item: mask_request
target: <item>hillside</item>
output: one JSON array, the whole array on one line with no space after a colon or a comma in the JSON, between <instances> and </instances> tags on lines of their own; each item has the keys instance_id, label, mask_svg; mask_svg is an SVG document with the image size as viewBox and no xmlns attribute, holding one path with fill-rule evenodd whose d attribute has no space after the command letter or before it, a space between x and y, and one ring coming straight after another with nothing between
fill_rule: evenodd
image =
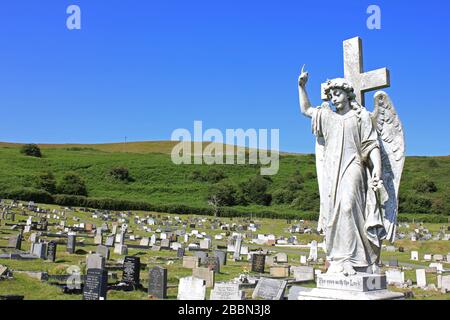
<instances>
[{"instance_id":1,"label":"hillside","mask_svg":"<svg viewBox=\"0 0 450 320\"><path fill-rule=\"evenodd\" d=\"M183 210L211 210L207 200L208 193L218 184L210 180L194 178L200 176L208 176L209 172L219 171L224 176L217 180L219 185L232 186L236 188L239 194L239 185L257 176L259 172L259 165L174 165L169 154L174 142L168 141L136 142L124 144L76 145L40 145L43 154L42 158L28 157L20 153L20 144L0 143L0 197L30 198L37 187L39 174L43 172L52 172L59 183L66 172L75 172L85 180L89 198L105 198L147 203L163 206L161 210L171 205L185 206ZM281 156L279 173L271 177L266 192L272 199L271 206L261 205L251 201L245 205L238 203L228 208L241 213L257 213L269 212L274 215L311 213L317 217L319 200L316 180L314 155L291 155L285 154ZM450 211L450 203L448 196L450 189L449 177L450 169L450 157L407 157L400 195L402 202L400 212L410 214L429 214L448 215ZM123 166L128 169L131 178L125 182L115 180L109 176L110 169ZM421 185L427 185L431 182L438 190L422 190Z\"/></svg>"}]
</instances>

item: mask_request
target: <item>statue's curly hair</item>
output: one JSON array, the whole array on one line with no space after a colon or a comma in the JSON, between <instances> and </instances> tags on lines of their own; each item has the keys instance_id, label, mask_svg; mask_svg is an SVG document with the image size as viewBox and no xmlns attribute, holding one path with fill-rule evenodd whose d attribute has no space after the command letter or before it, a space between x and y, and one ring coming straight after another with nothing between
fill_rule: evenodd
<instances>
[{"instance_id":1,"label":"statue's curly hair","mask_svg":"<svg viewBox=\"0 0 450 320\"><path fill-rule=\"evenodd\" d=\"M364 107L363 107L357 102L355 92L354 94L354 89L351 83L347 80L343 78L335 78L337 79L327 80L324 90L325 94L327 97L327 101L331 101L331 96L330 91L334 89L340 89L347 93L349 101L351 107L356 113L359 123L361 120L361 112Z\"/></svg>"},{"instance_id":2,"label":"statue's curly hair","mask_svg":"<svg viewBox=\"0 0 450 320\"><path fill-rule=\"evenodd\" d=\"M329 101L330 99L331 101L331 96L330 91L334 89L340 89L346 92L349 98L350 102L356 99L356 95L355 95L353 86L352 85L348 80L341 78L335 78L337 79L327 80L324 90L324 91Z\"/></svg>"}]
</instances>

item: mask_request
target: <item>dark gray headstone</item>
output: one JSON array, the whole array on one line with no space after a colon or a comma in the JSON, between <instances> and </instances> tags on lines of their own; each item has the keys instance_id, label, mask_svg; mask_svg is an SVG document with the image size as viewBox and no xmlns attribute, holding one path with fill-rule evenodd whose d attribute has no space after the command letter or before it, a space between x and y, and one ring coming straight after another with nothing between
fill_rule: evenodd
<instances>
[{"instance_id":1,"label":"dark gray headstone","mask_svg":"<svg viewBox=\"0 0 450 320\"><path fill-rule=\"evenodd\" d=\"M54 241L50 241L47 245L47 260L54 262L55 262L56 258L57 250L57 243Z\"/></svg>"},{"instance_id":2,"label":"dark gray headstone","mask_svg":"<svg viewBox=\"0 0 450 320\"><path fill-rule=\"evenodd\" d=\"M181 247L177 249L177 256L178 258L182 258L184 256L185 252L185 248Z\"/></svg>"},{"instance_id":3,"label":"dark gray headstone","mask_svg":"<svg viewBox=\"0 0 450 320\"><path fill-rule=\"evenodd\" d=\"M74 254L76 250L76 236L74 235L68 235L67 244L67 252L71 254Z\"/></svg>"},{"instance_id":4,"label":"dark gray headstone","mask_svg":"<svg viewBox=\"0 0 450 320\"><path fill-rule=\"evenodd\" d=\"M219 257L215 256L209 256L211 257L207 257L206 261L207 267L208 265L209 270L213 270L215 274L216 273L220 273L220 262Z\"/></svg>"},{"instance_id":5,"label":"dark gray headstone","mask_svg":"<svg viewBox=\"0 0 450 320\"><path fill-rule=\"evenodd\" d=\"M107 286L108 274L106 270L98 269L88 269L86 278L83 289L83 300L106 300Z\"/></svg>"},{"instance_id":6,"label":"dark gray headstone","mask_svg":"<svg viewBox=\"0 0 450 320\"><path fill-rule=\"evenodd\" d=\"M96 253L101 255L102 256L107 260L108 260L110 255L110 251L108 247L103 245L98 245L96 249Z\"/></svg>"},{"instance_id":7,"label":"dark gray headstone","mask_svg":"<svg viewBox=\"0 0 450 320\"><path fill-rule=\"evenodd\" d=\"M149 275L149 283L148 294L159 299L166 299L167 297L167 269L159 266L156 266L150 270Z\"/></svg>"},{"instance_id":8,"label":"dark gray headstone","mask_svg":"<svg viewBox=\"0 0 450 320\"><path fill-rule=\"evenodd\" d=\"M265 257L267 257L263 254L253 254L252 257L252 261L251 268L252 272L263 273L264 273L265 263Z\"/></svg>"},{"instance_id":9,"label":"dark gray headstone","mask_svg":"<svg viewBox=\"0 0 450 320\"><path fill-rule=\"evenodd\" d=\"M126 256L124 260L122 282L124 282L133 285L135 288L139 286L140 282L140 257Z\"/></svg>"},{"instance_id":10,"label":"dark gray headstone","mask_svg":"<svg viewBox=\"0 0 450 320\"><path fill-rule=\"evenodd\" d=\"M200 258L200 262L201 264L205 264L207 260L208 254L206 252L200 251L196 251L195 250L194 255Z\"/></svg>"},{"instance_id":11,"label":"dark gray headstone","mask_svg":"<svg viewBox=\"0 0 450 320\"><path fill-rule=\"evenodd\" d=\"M115 237L115 235L111 235L107 237L105 245L108 247L114 247Z\"/></svg>"}]
</instances>

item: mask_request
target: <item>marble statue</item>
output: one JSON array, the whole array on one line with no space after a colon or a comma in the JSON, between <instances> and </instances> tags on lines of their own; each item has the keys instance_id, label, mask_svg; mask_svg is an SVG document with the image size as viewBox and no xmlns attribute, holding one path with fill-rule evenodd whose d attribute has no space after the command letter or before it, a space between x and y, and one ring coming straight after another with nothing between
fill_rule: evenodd
<instances>
[{"instance_id":1,"label":"marble statue","mask_svg":"<svg viewBox=\"0 0 450 320\"><path fill-rule=\"evenodd\" d=\"M385 68L363 73L361 42L360 37L344 41L344 78L331 79L322 85L322 98L324 102L320 107L312 108L306 89L308 74L303 67L298 82L300 106L301 112L311 119L313 132L316 137L316 162L320 196L320 214L318 228L325 235L326 253L329 264L327 274L339 273L348 276L354 275L358 272L372 273L376 270L380 257L382 241L395 241L399 186L405 158L404 138L402 125L388 94L382 91L376 92L374 96L374 112L369 112L364 105L364 93L389 86L389 71Z\"/></svg>"}]
</instances>

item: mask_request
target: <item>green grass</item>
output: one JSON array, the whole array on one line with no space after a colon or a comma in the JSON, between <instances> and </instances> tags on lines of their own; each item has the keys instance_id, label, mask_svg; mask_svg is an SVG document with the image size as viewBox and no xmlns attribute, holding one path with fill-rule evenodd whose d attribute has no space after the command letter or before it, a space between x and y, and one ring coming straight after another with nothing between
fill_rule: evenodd
<instances>
[{"instance_id":1,"label":"green grass","mask_svg":"<svg viewBox=\"0 0 450 320\"><path fill-rule=\"evenodd\" d=\"M224 172L226 176L225 180L235 185L247 180L260 172L257 165L174 165L167 153L174 142L141 143L98 145L43 145L43 158L28 157L19 153L19 144L0 144L0 190L6 191L21 188L35 188L37 174L46 171L52 171L59 181L67 171L73 171L81 175L86 182L89 197L98 198L107 198L146 202L153 204L178 204L201 208L208 208L206 197L212 183L193 181L190 176L195 169L204 172L214 167ZM450 170L450 157L409 157L406 161L400 195L426 198L432 202L432 207L425 209L429 217L431 213L446 214L450 213L450 183L448 177ZM305 179L303 190L317 192L318 188L315 176L314 155L282 155L278 174L272 177L273 182L268 192L272 193L278 189L284 187L289 178L298 170ZM248 206L234 206L244 215L266 211L279 213L302 214L301 210L287 204L281 205L262 206L253 204ZM434 181L438 188L437 193L419 194L413 188L415 181L424 177ZM110 169L119 166L127 167L134 181L125 183L112 180L108 175ZM317 208L318 200L312 200Z\"/></svg>"}]
</instances>

